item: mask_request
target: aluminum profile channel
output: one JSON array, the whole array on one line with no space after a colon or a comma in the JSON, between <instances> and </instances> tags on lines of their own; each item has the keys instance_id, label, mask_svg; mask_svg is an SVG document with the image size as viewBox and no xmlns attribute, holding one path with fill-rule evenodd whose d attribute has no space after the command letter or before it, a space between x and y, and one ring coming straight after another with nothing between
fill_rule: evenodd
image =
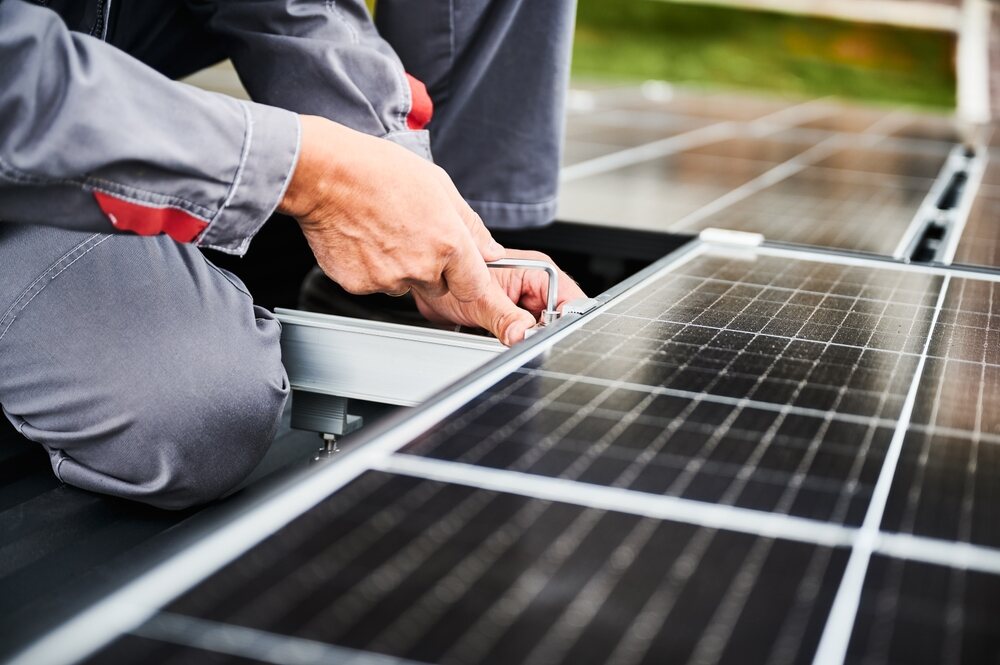
<instances>
[{"instance_id":1,"label":"aluminum profile channel","mask_svg":"<svg viewBox=\"0 0 1000 665\"><path fill-rule=\"evenodd\" d=\"M277 308L276 315L282 326L281 344L283 360L293 391L413 407L488 362L506 349L498 340L470 334Z\"/></svg>"}]
</instances>

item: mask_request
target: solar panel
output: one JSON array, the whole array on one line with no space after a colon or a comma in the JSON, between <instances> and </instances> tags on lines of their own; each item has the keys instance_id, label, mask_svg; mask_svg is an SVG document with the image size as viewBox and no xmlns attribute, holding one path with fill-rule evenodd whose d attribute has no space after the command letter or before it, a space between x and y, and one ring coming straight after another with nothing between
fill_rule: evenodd
<instances>
[{"instance_id":1,"label":"solar panel","mask_svg":"<svg viewBox=\"0 0 1000 665\"><path fill-rule=\"evenodd\" d=\"M856 525L860 523L927 335L939 278L766 257L753 259L700 256L588 324L576 335L483 396L413 446L409 452L470 463Z\"/></svg>"},{"instance_id":2,"label":"solar panel","mask_svg":"<svg viewBox=\"0 0 1000 665\"><path fill-rule=\"evenodd\" d=\"M615 108L627 111L634 111L660 113L664 112L690 115L694 117L738 121L754 120L768 114L784 110L794 105L785 100L777 99L767 99L754 96L715 92L700 91L694 94L681 90L673 90L664 95L644 93L630 97L620 96L614 100Z\"/></svg>"},{"instance_id":3,"label":"solar panel","mask_svg":"<svg viewBox=\"0 0 1000 665\"><path fill-rule=\"evenodd\" d=\"M1000 217L1000 198L986 195L981 195L976 197L957 248L954 261L962 264L1000 267L1000 226L997 222Z\"/></svg>"},{"instance_id":4,"label":"solar panel","mask_svg":"<svg viewBox=\"0 0 1000 665\"><path fill-rule=\"evenodd\" d=\"M761 137L748 137L740 136L689 149L689 153L710 155L724 158L763 161L770 162L774 164L785 162L807 151L815 145L815 141L778 134Z\"/></svg>"},{"instance_id":5,"label":"solar panel","mask_svg":"<svg viewBox=\"0 0 1000 665\"><path fill-rule=\"evenodd\" d=\"M930 186L928 181L880 176L875 174L808 167L783 180L760 190L717 212L670 230L697 231L707 228L722 228L762 234L770 240L888 255L892 255L901 243Z\"/></svg>"},{"instance_id":6,"label":"solar panel","mask_svg":"<svg viewBox=\"0 0 1000 665\"><path fill-rule=\"evenodd\" d=\"M617 111L606 111L576 119L567 129L567 138L571 143L581 141L619 146L623 148L636 146L655 141L711 124L710 120L674 114L650 116L645 114L631 113L625 115Z\"/></svg>"},{"instance_id":7,"label":"solar panel","mask_svg":"<svg viewBox=\"0 0 1000 665\"><path fill-rule=\"evenodd\" d=\"M962 137L957 129L956 123L953 119L928 116L912 120L905 123L890 134L896 137L929 141L936 141L951 144L962 142Z\"/></svg>"},{"instance_id":8,"label":"solar panel","mask_svg":"<svg viewBox=\"0 0 1000 665\"><path fill-rule=\"evenodd\" d=\"M616 219L623 226L666 230L675 221L715 200L767 171L773 164L763 161L726 158L692 153L685 151L576 181L565 183L560 204L560 217L577 221L598 223L603 220Z\"/></svg>"},{"instance_id":9,"label":"solar panel","mask_svg":"<svg viewBox=\"0 0 1000 665\"><path fill-rule=\"evenodd\" d=\"M985 156L987 161L984 173L982 177L982 185L992 188L1000 186L1000 160L997 159L1000 155L1000 151L990 148ZM1000 192L992 191L993 196L1000 195ZM1000 139L1000 133L995 133L994 136Z\"/></svg>"},{"instance_id":10,"label":"solar panel","mask_svg":"<svg viewBox=\"0 0 1000 665\"><path fill-rule=\"evenodd\" d=\"M887 530L1000 548L1000 415L996 407L1000 402L1000 290L995 282L961 279L952 279L949 288L914 409L912 424L903 448L903 455L887 508L883 529Z\"/></svg>"},{"instance_id":11,"label":"solar panel","mask_svg":"<svg viewBox=\"0 0 1000 665\"><path fill-rule=\"evenodd\" d=\"M896 663L956 663L997 662L1000 652L996 631L997 599L1000 595L1000 576L964 569L875 556L870 564L847 660L855 662Z\"/></svg>"},{"instance_id":12,"label":"solar panel","mask_svg":"<svg viewBox=\"0 0 1000 665\"><path fill-rule=\"evenodd\" d=\"M762 663L774 651L791 660L814 649L846 558L846 551L711 529L442 483L369 472L258 547L253 555L225 569L209 583L166 608L168 617L195 617L177 623L175 632L156 625L138 632L184 643L189 629L205 623L235 626L420 662L473 663L573 663L634 662L739 657ZM757 616L782 617L761 627Z\"/></svg>"},{"instance_id":13,"label":"solar panel","mask_svg":"<svg viewBox=\"0 0 1000 665\"><path fill-rule=\"evenodd\" d=\"M952 148L948 143L906 138L906 119L879 111L862 110L841 115L818 106L780 119L713 127L720 136L714 141L693 140L677 144L675 153L638 156L634 162L624 159L596 172L576 171L564 182L559 211L561 217L577 221L682 233L695 233L709 227L759 233L774 241L896 256L909 247L912 233L927 221L918 217L936 179L940 178ZM575 161L580 154L601 155L601 151L581 144L570 152ZM841 128L844 122L851 128L848 133L833 133L824 130ZM901 131L901 136L885 137L888 131ZM638 131L636 127L616 131Z\"/></svg>"},{"instance_id":14,"label":"solar panel","mask_svg":"<svg viewBox=\"0 0 1000 665\"><path fill-rule=\"evenodd\" d=\"M987 406L995 403L996 380L979 380L997 368L993 279L955 271L768 247L732 247L698 243L634 279L596 311L534 340L389 430L371 433L364 445L304 477L258 510L179 556L50 639L54 649L86 639L99 649L90 662L184 661L207 653L226 662L483 663L838 662L995 662L1000 650L995 620L1000 558L992 509L998 464L990 451L999 425ZM978 399L946 401L979 385Z\"/></svg>"},{"instance_id":15,"label":"solar panel","mask_svg":"<svg viewBox=\"0 0 1000 665\"><path fill-rule=\"evenodd\" d=\"M823 117L801 123L800 126L807 129L816 129L848 133L863 133L870 130L878 122L884 119L888 114L884 111L831 106L831 114Z\"/></svg>"},{"instance_id":16,"label":"solar panel","mask_svg":"<svg viewBox=\"0 0 1000 665\"><path fill-rule=\"evenodd\" d=\"M934 149L915 150L911 149L903 149L900 143L881 141L873 147L857 147L841 150L816 163L818 167L849 170L865 173L875 173L906 178L920 178L931 180L937 177L945 163L952 146L948 144L942 144ZM929 183L918 183L925 189L929 187Z\"/></svg>"}]
</instances>

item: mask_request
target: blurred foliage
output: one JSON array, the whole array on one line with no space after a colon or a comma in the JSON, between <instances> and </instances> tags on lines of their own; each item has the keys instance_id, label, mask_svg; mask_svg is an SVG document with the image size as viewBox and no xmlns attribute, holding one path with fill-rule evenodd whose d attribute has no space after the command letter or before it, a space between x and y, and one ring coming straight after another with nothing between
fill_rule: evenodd
<instances>
[{"instance_id":1,"label":"blurred foliage","mask_svg":"<svg viewBox=\"0 0 1000 665\"><path fill-rule=\"evenodd\" d=\"M678 4L654 0L579 0L577 30L574 51L574 73L591 77L654 79L709 85L722 85L812 96L833 95L846 98L951 108L955 104L954 38L951 34L719 7Z\"/></svg>"},{"instance_id":2,"label":"blurred foliage","mask_svg":"<svg viewBox=\"0 0 1000 665\"><path fill-rule=\"evenodd\" d=\"M812 97L831 95L849 99L937 107L954 107L956 91L954 64L955 37L949 33L909 29L765 12L679 3L662 0L578 0L577 29L575 36L573 74L589 77L638 80L655 79L700 85L747 88ZM365 0L371 10L377 0Z\"/></svg>"}]
</instances>

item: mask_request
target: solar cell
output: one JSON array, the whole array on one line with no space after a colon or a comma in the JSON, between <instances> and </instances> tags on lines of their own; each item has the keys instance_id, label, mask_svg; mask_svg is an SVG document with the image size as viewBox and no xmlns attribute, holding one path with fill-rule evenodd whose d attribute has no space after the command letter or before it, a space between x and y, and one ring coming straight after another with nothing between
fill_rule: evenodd
<instances>
[{"instance_id":1,"label":"solar cell","mask_svg":"<svg viewBox=\"0 0 1000 665\"><path fill-rule=\"evenodd\" d=\"M379 473L368 473L167 608L177 631L143 629L191 646L191 624L175 617L188 617L292 638L424 662L505 665L523 663L809 662L846 559L846 551L713 529ZM130 647L116 644L93 662ZM233 630L232 644L254 636Z\"/></svg>"},{"instance_id":2,"label":"solar cell","mask_svg":"<svg viewBox=\"0 0 1000 665\"><path fill-rule=\"evenodd\" d=\"M801 127L809 129L817 129L849 133L863 133L872 129L874 125L886 117L887 112L870 109L848 109L844 107L831 106L831 114L801 123Z\"/></svg>"},{"instance_id":3,"label":"solar cell","mask_svg":"<svg viewBox=\"0 0 1000 665\"><path fill-rule=\"evenodd\" d=\"M615 111L606 111L601 113L574 119L567 127L567 138L568 142L583 141L615 145L623 147L631 147L655 141L711 124L711 121L679 115L668 115L651 118L646 115L634 113L625 114Z\"/></svg>"},{"instance_id":4,"label":"solar cell","mask_svg":"<svg viewBox=\"0 0 1000 665\"><path fill-rule=\"evenodd\" d=\"M1000 576L954 568L877 556L871 561L848 654L851 663L902 663L935 665L979 662L986 663L1000 661L1000 634L997 630L997 599L1000 595Z\"/></svg>"},{"instance_id":5,"label":"solar cell","mask_svg":"<svg viewBox=\"0 0 1000 665\"><path fill-rule=\"evenodd\" d=\"M994 267L1000 267L1000 188L988 188L992 190L977 193L972 205L954 257L954 262L964 264Z\"/></svg>"},{"instance_id":6,"label":"solar cell","mask_svg":"<svg viewBox=\"0 0 1000 665\"><path fill-rule=\"evenodd\" d=\"M773 164L754 160L732 159L683 152L563 184L559 216L568 220L597 223L611 219L624 226L665 230L675 221L720 197L767 171Z\"/></svg>"},{"instance_id":7,"label":"solar cell","mask_svg":"<svg viewBox=\"0 0 1000 665\"><path fill-rule=\"evenodd\" d=\"M883 455L912 379L917 357L925 343L939 278L768 257L700 256L612 308L516 375L484 395L410 448L409 452L470 463L856 525L861 523Z\"/></svg>"},{"instance_id":8,"label":"solar cell","mask_svg":"<svg viewBox=\"0 0 1000 665\"><path fill-rule=\"evenodd\" d=\"M707 228L723 228L762 234L770 240L890 255L894 253L926 195L929 185L921 180L881 178L877 175L808 167L784 180L749 195L735 204L683 226L674 226L671 230L697 231Z\"/></svg>"},{"instance_id":9,"label":"solar cell","mask_svg":"<svg viewBox=\"0 0 1000 665\"><path fill-rule=\"evenodd\" d=\"M764 161L775 163L785 162L805 152L814 146L815 142L802 139L782 138L769 135L765 137L737 137L715 142L688 150L689 153L711 155L725 158Z\"/></svg>"},{"instance_id":10,"label":"solar cell","mask_svg":"<svg viewBox=\"0 0 1000 665\"><path fill-rule=\"evenodd\" d=\"M882 528L889 530L1000 548L1000 412L996 411L1000 400L1000 290L995 282L952 278L914 409L913 424L903 447L900 464Z\"/></svg>"},{"instance_id":11,"label":"solar cell","mask_svg":"<svg viewBox=\"0 0 1000 665\"><path fill-rule=\"evenodd\" d=\"M816 163L818 167L876 173L907 178L921 178L931 180L937 177L947 158L951 145L943 144L936 150L905 150L897 143L882 141L875 146L867 147L853 147L839 151ZM924 188L929 188L929 183L923 183Z\"/></svg>"},{"instance_id":12,"label":"solar cell","mask_svg":"<svg viewBox=\"0 0 1000 665\"><path fill-rule=\"evenodd\" d=\"M614 107L625 111L662 112L685 114L695 117L737 121L749 121L796 106L780 99L766 99L758 97L725 93L708 93L704 91L694 94L681 90L674 89L661 94L655 91L651 94L645 93L628 97L622 96L615 99Z\"/></svg>"},{"instance_id":13,"label":"solar cell","mask_svg":"<svg viewBox=\"0 0 1000 665\"><path fill-rule=\"evenodd\" d=\"M1000 187L1000 158L1000 150L994 149L990 149L986 155L987 161L986 167L982 179L982 185L989 187ZM994 136L1000 140L1000 133L995 133ZM998 195L995 191L993 195Z\"/></svg>"},{"instance_id":14,"label":"solar cell","mask_svg":"<svg viewBox=\"0 0 1000 665\"><path fill-rule=\"evenodd\" d=\"M906 122L890 134L897 137L929 141L936 141L951 144L962 142L962 137L958 131L956 122L950 118L934 117L923 117Z\"/></svg>"}]
</instances>

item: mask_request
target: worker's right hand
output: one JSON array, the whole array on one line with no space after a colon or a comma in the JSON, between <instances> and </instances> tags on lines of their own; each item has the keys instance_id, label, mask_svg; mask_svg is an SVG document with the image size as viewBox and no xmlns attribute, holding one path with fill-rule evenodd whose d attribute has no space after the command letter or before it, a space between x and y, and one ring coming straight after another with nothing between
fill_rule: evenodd
<instances>
[{"instance_id":1,"label":"worker's right hand","mask_svg":"<svg viewBox=\"0 0 1000 665\"><path fill-rule=\"evenodd\" d=\"M278 211L296 217L321 269L350 293L361 294L380 292L399 295L412 288L431 298L448 293L464 303L478 300L491 288L491 277L484 262L502 258L505 250L495 242L477 214L467 205L443 170L391 142L363 134L316 116L301 116L302 129L300 157Z\"/></svg>"}]
</instances>

